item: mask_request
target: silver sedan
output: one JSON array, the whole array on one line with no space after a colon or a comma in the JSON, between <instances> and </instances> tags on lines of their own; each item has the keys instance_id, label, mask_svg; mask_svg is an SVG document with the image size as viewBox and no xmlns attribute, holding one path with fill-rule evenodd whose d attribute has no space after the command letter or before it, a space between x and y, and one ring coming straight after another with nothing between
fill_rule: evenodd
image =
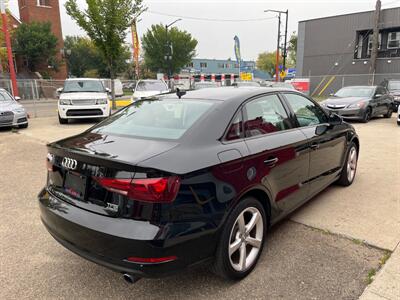
<instances>
[{"instance_id":1,"label":"silver sedan","mask_svg":"<svg viewBox=\"0 0 400 300\"><path fill-rule=\"evenodd\" d=\"M15 98L4 89L0 89L0 127L11 127L28 128L28 116L26 111L22 105L18 103L19 97Z\"/></svg>"}]
</instances>

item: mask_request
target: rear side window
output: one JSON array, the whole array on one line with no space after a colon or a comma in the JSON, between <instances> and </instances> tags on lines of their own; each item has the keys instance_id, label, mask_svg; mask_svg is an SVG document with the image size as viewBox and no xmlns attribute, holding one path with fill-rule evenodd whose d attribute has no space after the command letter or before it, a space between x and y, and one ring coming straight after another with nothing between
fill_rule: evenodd
<instances>
[{"instance_id":1,"label":"rear side window","mask_svg":"<svg viewBox=\"0 0 400 300\"><path fill-rule=\"evenodd\" d=\"M305 97L300 95L289 93L284 94L286 98L293 110L300 126L300 127L304 127L323 123L327 123L327 117L321 108Z\"/></svg>"},{"instance_id":2,"label":"rear side window","mask_svg":"<svg viewBox=\"0 0 400 300\"><path fill-rule=\"evenodd\" d=\"M198 101L197 100L165 100L139 101L126 109L114 115L94 128L92 132L99 133L123 135L150 138L173 139L178 139L202 116L215 104L215 102L204 100Z\"/></svg>"},{"instance_id":3,"label":"rear side window","mask_svg":"<svg viewBox=\"0 0 400 300\"><path fill-rule=\"evenodd\" d=\"M280 100L277 95L266 95L250 102L245 105L245 120L244 125L245 133L246 137L251 137L275 132L285 130L291 128L289 118Z\"/></svg>"}]
</instances>

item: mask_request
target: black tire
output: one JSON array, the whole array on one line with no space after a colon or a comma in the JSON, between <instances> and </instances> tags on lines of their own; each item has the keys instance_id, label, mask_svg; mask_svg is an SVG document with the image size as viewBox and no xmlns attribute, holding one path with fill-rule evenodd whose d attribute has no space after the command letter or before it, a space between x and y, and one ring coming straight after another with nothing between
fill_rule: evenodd
<instances>
[{"instance_id":1,"label":"black tire","mask_svg":"<svg viewBox=\"0 0 400 300\"><path fill-rule=\"evenodd\" d=\"M28 128L28 123L20 125L18 125L18 128L23 129Z\"/></svg>"},{"instance_id":2,"label":"black tire","mask_svg":"<svg viewBox=\"0 0 400 300\"><path fill-rule=\"evenodd\" d=\"M367 108L364 114L362 121L364 123L368 123L370 120L372 115L372 111L370 107L367 107Z\"/></svg>"},{"instance_id":3,"label":"black tire","mask_svg":"<svg viewBox=\"0 0 400 300\"><path fill-rule=\"evenodd\" d=\"M393 111L392 107L389 107L387 112L384 116L384 118L391 118L393 113Z\"/></svg>"},{"instance_id":4,"label":"black tire","mask_svg":"<svg viewBox=\"0 0 400 300\"><path fill-rule=\"evenodd\" d=\"M215 256L215 261L212 267L212 271L221 277L233 280L238 280L245 277L254 269L261 254L263 247L267 230L267 216L261 203L256 199L252 197L246 197L241 200L229 215L223 228L217 248ZM235 232L237 237L238 234L241 235L239 230L235 231L237 219L241 213L249 209L256 209L260 214L261 220L258 226L262 224L262 235L260 247L254 247L249 244L245 244L245 248L249 246L252 249L257 249L258 251L254 257L252 262L242 271L235 270L231 262L228 249L232 243L231 238L232 238L231 234ZM252 237L254 233L253 231L259 228L254 227L248 236ZM251 255L249 250L246 249L246 255ZM236 251L240 251L240 247Z\"/></svg>"},{"instance_id":5,"label":"black tire","mask_svg":"<svg viewBox=\"0 0 400 300\"><path fill-rule=\"evenodd\" d=\"M356 145L353 141L349 146L346 154L346 158L339 178L336 183L342 186L350 186L354 181L355 175L356 177L356 173L358 162L358 150ZM354 149L356 154L356 159L354 173L353 177L350 180L348 174L348 170L349 156L351 155L352 149Z\"/></svg>"},{"instance_id":6,"label":"black tire","mask_svg":"<svg viewBox=\"0 0 400 300\"><path fill-rule=\"evenodd\" d=\"M61 118L59 114L58 117L60 125L61 124L68 124L68 119Z\"/></svg>"}]
</instances>

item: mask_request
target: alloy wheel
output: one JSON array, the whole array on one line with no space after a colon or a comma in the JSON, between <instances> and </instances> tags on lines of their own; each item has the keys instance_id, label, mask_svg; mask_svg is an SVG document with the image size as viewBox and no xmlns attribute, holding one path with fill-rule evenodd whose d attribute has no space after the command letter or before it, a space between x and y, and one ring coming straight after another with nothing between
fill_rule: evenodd
<instances>
[{"instance_id":1,"label":"alloy wheel","mask_svg":"<svg viewBox=\"0 0 400 300\"><path fill-rule=\"evenodd\" d=\"M347 177L349 182L352 182L355 176L357 164L357 152L355 148L353 146L350 151L348 156L347 169Z\"/></svg>"},{"instance_id":2,"label":"alloy wheel","mask_svg":"<svg viewBox=\"0 0 400 300\"><path fill-rule=\"evenodd\" d=\"M256 207L248 207L240 213L235 222L231 231L228 248L229 258L232 267L237 271L241 272L246 270L252 266L256 261L263 242L264 228L261 212Z\"/></svg>"}]
</instances>

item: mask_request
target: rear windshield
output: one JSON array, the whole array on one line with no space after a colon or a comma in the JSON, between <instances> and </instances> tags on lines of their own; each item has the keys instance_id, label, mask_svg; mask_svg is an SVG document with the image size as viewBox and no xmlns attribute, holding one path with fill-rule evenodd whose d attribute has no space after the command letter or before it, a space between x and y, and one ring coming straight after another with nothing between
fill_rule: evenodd
<instances>
[{"instance_id":1,"label":"rear windshield","mask_svg":"<svg viewBox=\"0 0 400 300\"><path fill-rule=\"evenodd\" d=\"M63 90L64 93L73 92L104 92L104 87L101 81L95 80L68 80L70 81L66 81Z\"/></svg>"},{"instance_id":2,"label":"rear windshield","mask_svg":"<svg viewBox=\"0 0 400 300\"><path fill-rule=\"evenodd\" d=\"M167 86L161 81L139 81L136 88L137 91L165 91L167 90Z\"/></svg>"},{"instance_id":3,"label":"rear windshield","mask_svg":"<svg viewBox=\"0 0 400 300\"><path fill-rule=\"evenodd\" d=\"M140 101L136 102L127 108L114 115L94 128L93 132L104 134L111 134L150 138L173 139L178 139L203 115L214 105L214 102L205 100L198 101L194 100L151 100L147 101Z\"/></svg>"}]
</instances>

